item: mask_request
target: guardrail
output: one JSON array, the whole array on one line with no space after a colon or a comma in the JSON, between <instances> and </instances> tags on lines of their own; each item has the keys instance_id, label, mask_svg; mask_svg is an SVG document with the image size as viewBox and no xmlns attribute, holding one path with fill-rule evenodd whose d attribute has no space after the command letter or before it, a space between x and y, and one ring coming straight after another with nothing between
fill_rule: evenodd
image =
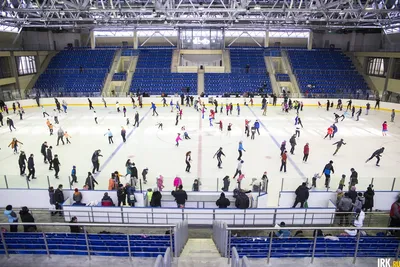
<instances>
[{"instance_id":1,"label":"guardrail","mask_svg":"<svg viewBox=\"0 0 400 267\"><path fill-rule=\"evenodd\" d=\"M170 248L167 248L166 253L165 251L164 256L160 255L157 256L155 264L154 263L153 267L172 267L172 263L171 250Z\"/></svg>"},{"instance_id":2,"label":"guardrail","mask_svg":"<svg viewBox=\"0 0 400 267\"><path fill-rule=\"evenodd\" d=\"M235 261L233 266L237 266L236 263L239 257L236 253L239 251L231 243L233 231L271 231L268 235L252 237L242 237L245 238L255 238L264 239L267 243L267 250L264 257L267 259L267 264L269 264L272 253L274 240L287 241L286 243L288 246L293 238L299 239L303 239L308 242L301 243L297 242L295 247L302 247L298 245L310 244L310 238L312 238L311 264L313 263L316 253L317 241L324 237L319 236L316 234L310 237L301 237L283 238L275 237L271 232L278 230L276 227L226 227L226 225L222 225L215 221L215 230L227 232L225 234L213 232L213 238L218 248L221 247L221 251L225 249L226 253L222 255L228 258L228 265L231 261L231 259ZM355 239L356 243L354 248L350 246L344 248L348 254L351 254L353 259L353 264L355 264L360 251L364 253L364 249L360 249L360 241L362 237L361 233L368 231L379 231L383 232L392 231L399 231L399 228L367 227L363 227L359 228L351 228L356 231ZM291 231L311 231L313 232L318 230L325 231L340 231L349 230L349 227L284 227L283 229ZM399 242L396 252L395 259L398 259L400 252L400 244ZM292 257L300 257L302 256L301 252L295 252ZM346 237L338 237L342 239ZM305 255L302 257L309 257ZM377 243L370 243L373 244Z\"/></svg>"}]
</instances>

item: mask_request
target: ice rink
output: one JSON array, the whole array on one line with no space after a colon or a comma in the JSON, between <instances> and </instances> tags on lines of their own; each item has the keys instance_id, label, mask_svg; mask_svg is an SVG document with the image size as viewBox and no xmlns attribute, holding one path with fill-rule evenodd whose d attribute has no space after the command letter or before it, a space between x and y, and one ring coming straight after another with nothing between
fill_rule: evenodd
<instances>
[{"instance_id":1,"label":"ice rink","mask_svg":"<svg viewBox=\"0 0 400 267\"><path fill-rule=\"evenodd\" d=\"M217 113L213 126L209 125L208 115L211 106L209 106L204 118L192 107L183 107L183 119L175 126L176 111L171 113L170 107L157 106L158 116L153 116L149 106L133 109L131 104L127 104L127 115L130 119L131 125L127 127L127 142L123 143L120 133L121 127L127 124L122 112L117 114L115 107L95 106L99 124L94 123L93 111L89 111L88 107L68 107L68 113L59 115L60 124L55 126L53 136L49 136L49 130L39 108L27 108L22 122L17 115L10 114L17 130L12 132L5 126L0 128L1 140L0 175L6 175L9 188L27 188L26 177L19 176L18 158L8 146L14 136L24 144L19 148L27 154L35 154L36 179L30 182L30 188L48 188L47 175L53 187L61 183L68 189L68 179L73 165L77 166L78 183L72 187L82 188L88 172L92 170L91 156L96 149L101 149L100 167L101 173L95 176L99 184L95 189L107 189L108 181L111 173L117 170L122 174L126 173L125 162L129 158L137 165L139 175L146 166L149 170L147 185L143 185L143 189L152 188L156 186L156 176L163 175L165 190L173 190L173 179L177 176L182 177L184 189L191 190L194 179L201 177L201 191L221 191L222 179L226 174L232 177L236 170L238 153L238 142L242 140L245 151L242 158L244 162L242 170L246 177L242 183L242 188L249 188L252 178L260 179L264 171L268 172L269 181L268 190L268 206L276 206L282 185L284 190L293 190L305 180L317 172L321 173L326 163L332 159L335 172L332 177L331 189L336 190L341 175L346 173L346 184L349 180L350 168L355 168L359 175L358 190L364 190L374 177L375 190L388 190L392 188L393 178L399 176L400 152L399 138L400 134L399 123L390 123L390 112L371 110L368 116L363 112L359 122L349 117L337 124L338 132L332 140L324 139L327 129L334 121L334 112L343 113L334 108L328 112L325 108L305 107L300 116L304 127L297 141L295 155L290 155L286 173L280 172L280 145L283 140L287 140L287 150L290 150L289 139L295 131L294 121L296 114L293 110L288 114L282 113L280 106L268 107L267 116L263 116L260 107L249 107L241 106L241 115L237 115L235 102L232 115ZM60 180L54 178L54 171L49 171L40 152L41 145L44 141L53 146L53 155L58 153L61 164ZM244 135L244 119L250 119L252 125L257 118L261 123L260 135L256 134L255 141ZM58 126L71 135L70 144L56 146ZM379 167L375 167L375 159L364 163L374 151L382 146L386 147ZM184 125L191 139L182 141L179 147L174 146L177 133L183 134L182 127ZM220 146L227 157L223 157L222 169L217 169L217 159L212 158ZM192 166L191 173L185 173L185 153L192 151ZM303 147L308 142L310 146L310 155L307 163L302 163ZM341 139L348 145L343 146L336 156L332 155L336 147L331 144ZM138 128L132 126L135 111L139 111L141 123ZM114 144L108 144L106 133L108 128L114 133ZM382 136L381 126L384 120L388 121L388 136ZM322 177L317 183L317 190L324 190L324 182ZM226 128L228 123L232 123L232 132L228 137ZM217 123L221 119L225 128L220 133ZM0 176L0 188L6 187L5 180ZM163 123L165 129L159 130L156 125L159 121ZM400 191L400 179L395 184L395 189ZM52 108L47 106L46 111L52 116ZM234 189L235 183L232 179L230 189Z\"/></svg>"}]
</instances>

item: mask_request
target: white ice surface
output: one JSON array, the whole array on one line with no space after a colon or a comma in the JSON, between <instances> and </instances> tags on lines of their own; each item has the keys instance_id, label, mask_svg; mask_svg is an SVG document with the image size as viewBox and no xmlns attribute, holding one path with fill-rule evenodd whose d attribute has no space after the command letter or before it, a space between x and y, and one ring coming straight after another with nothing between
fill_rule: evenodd
<instances>
[{"instance_id":1,"label":"white ice surface","mask_svg":"<svg viewBox=\"0 0 400 267\"><path fill-rule=\"evenodd\" d=\"M56 146L58 125L55 124L54 135L50 136L44 119L39 108L27 108L24 120L20 121L17 115L10 114L14 121L17 130L10 133L7 127L0 127L0 187L5 188L3 174L7 176L8 186L15 188L26 188L26 178L19 176L18 158L8 146L14 136L24 144L20 147L28 155L34 153L37 179L29 183L31 188L48 188L47 175L53 187L61 183L68 188L68 179L73 165L77 165L78 183L73 186L82 188L88 171L92 170L91 155L97 149L101 149L104 157L100 158L101 172L97 177L99 184L95 189L107 189L109 176L115 169L125 174L125 162L129 158L136 163L140 174L144 167L149 168L148 184L143 186L145 190L156 185L156 175L164 175L165 190L171 190L174 176L180 176L186 189L190 191L194 178L202 177L202 191L216 190L222 188L222 178L226 175L233 176L237 165L237 154L238 142L242 140L246 152L243 153L243 172L246 176L242 187L250 188L251 178L256 177L259 181L265 170L270 178L268 203L271 207L277 205L279 192L284 177L283 190L293 190L303 181L302 176L311 178L314 173L321 172L325 164L333 159L335 172L332 178L331 188L336 190L341 174L346 174L348 180L352 166L358 171L360 179L358 188L364 190L373 178L376 190L391 190L393 177L399 177L400 153L400 131L398 123L390 123L390 112L372 110L367 117L364 111L358 123L350 117L338 123L338 132L333 140L323 139L327 129L334 121L333 112L339 112L335 109L328 112L324 108L306 107L300 114L304 126L294 156L290 155L286 173L279 172L280 160L279 144L285 139L290 150L289 139L295 130L294 121L295 111L284 115L279 107L268 107L267 116L263 116L259 107L242 107L240 116L234 111L234 115L229 115L217 113L213 128L209 126L208 109L204 120L193 108L183 107L183 117L175 127L175 110L172 114L169 108L158 107L159 116L153 116L148 107L135 110L130 105L127 112L132 126L134 113L137 110L143 119L139 128L127 127L128 141L123 145L120 133L121 126L125 126L126 121L122 113L118 114L114 107L96 107L99 124L95 124L92 111L85 107L70 107L67 114L59 115L60 126L72 136L71 140L72 144ZM55 180L53 171L49 171L40 154L40 147L45 140L53 147L53 154L58 154L61 163L60 180ZM262 120L261 135L252 140L244 135L244 121L247 117L253 122L257 119ZM375 167L375 159L365 164L366 159L381 146L386 147L379 167ZM183 140L179 147L175 147L175 138L184 125L192 140ZM217 160L212 157L219 147L223 147L226 156L223 160L223 169L217 169ZM185 172L185 155L186 151L192 151L192 169L190 174ZM310 155L307 163L302 163L303 147L307 141L310 145ZM347 144L343 146L336 156L332 156L336 146L331 145L342 137ZM105 133L109 127L114 135L114 144L109 145ZM388 120L388 136L382 136L381 125L384 120ZM231 136L227 136L226 128L229 122L233 124ZM216 123L221 119L224 123L224 131L220 132ZM322 178L318 183L318 190L324 190L324 183ZM161 122L165 125L162 131L157 129L157 122ZM395 189L400 190L400 180L395 183ZM235 181L231 181L231 191ZM217 188L217 177L220 183Z\"/></svg>"}]
</instances>

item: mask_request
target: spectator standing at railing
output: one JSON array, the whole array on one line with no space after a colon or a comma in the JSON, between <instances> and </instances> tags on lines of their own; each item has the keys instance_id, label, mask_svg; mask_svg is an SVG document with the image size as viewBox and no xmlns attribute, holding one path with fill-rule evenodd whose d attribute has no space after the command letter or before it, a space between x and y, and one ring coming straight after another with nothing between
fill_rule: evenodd
<instances>
[{"instance_id":1,"label":"spectator standing at railing","mask_svg":"<svg viewBox=\"0 0 400 267\"><path fill-rule=\"evenodd\" d=\"M35 221L35 220L31 213L29 213L29 209L25 206L24 206L19 213L20 215L21 221L27 223L34 223ZM23 228L24 228L24 232L36 232L37 230L37 229L36 225L24 225Z\"/></svg>"},{"instance_id":2,"label":"spectator standing at railing","mask_svg":"<svg viewBox=\"0 0 400 267\"><path fill-rule=\"evenodd\" d=\"M62 189L63 191L63 186L64 185L60 184L57 189L56 189L54 194L55 206L56 210L57 210L54 214L54 215L58 213L59 213L59 216L62 216L62 205L64 202L64 195Z\"/></svg>"},{"instance_id":3,"label":"spectator standing at railing","mask_svg":"<svg viewBox=\"0 0 400 267\"><path fill-rule=\"evenodd\" d=\"M134 193L135 193L135 189L130 183L126 183L125 188L127 199L127 200L129 206L134 207L136 201Z\"/></svg>"},{"instance_id":4,"label":"spectator standing at railing","mask_svg":"<svg viewBox=\"0 0 400 267\"><path fill-rule=\"evenodd\" d=\"M73 201L78 202L76 203L81 203L83 197L82 196L81 192L79 192L78 188L75 188L74 191L73 197Z\"/></svg>"},{"instance_id":5,"label":"spectator standing at railing","mask_svg":"<svg viewBox=\"0 0 400 267\"><path fill-rule=\"evenodd\" d=\"M117 194L118 202L118 206L121 206L121 203L124 207L126 204L126 195L127 195L124 187L123 184L119 184L118 187Z\"/></svg>"},{"instance_id":6,"label":"spectator standing at railing","mask_svg":"<svg viewBox=\"0 0 400 267\"><path fill-rule=\"evenodd\" d=\"M350 198L348 193L346 192L342 198L340 200L338 204L338 212L340 212L338 215L340 219L339 224L339 225L343 225L343 221L345 225L349 225L349 220L348 216L350 212L351 212L353 208L353 204L351 199Z\"/></svg>"},{"instance_id":7,"label":"spectator standing at railing","mask_svg":"<svg viewBox=\"0 0 400 267\"><path fill-rule=\"evenodd\" d=\"M16 213L12 210L12 206L11 205L7 205L5 211L4 210L4 215L7 217L8 223L11 223L10 225L10 232L18 232L18 225L17 225L11 224L13 223L18 223L18 218Z\"/></svg>"},{"instance_id":8,"label":"spectator standing at railing","mask_svg":"<svg viewBox=\"0 0 400 267\"><path fill-rule=\"evenodd\" d=\"M154 188L154 193L153 191L152 197L150 202L150 206L153 207L161 207L161 202L162 196L160 192L159 193L158 188Z\"/></svg>"},{"instance_id":9,"label":"spectator standing at railing","mask_svg":"<svg viewBox=\"0 0 400 267\"><path fill-rule=\"evenodd\" d=\"M292 207L293 208L295 208L296 207L299 202L300 204L300 208L304 208L304 203L308 200L309 196L309 190L305 182L303 182L296 190L295 192L296 196L295 201Z\"/></svg>"},{"instance_id":10,"label":"spectator standing at railing","mask_svg":"<svg viewBox=\"0 0 400 267\"><path fill-rule=\"evenodd\" d=\"M369 185L366 191L365 193L364 191L365 203L363 208L366 213L369 209L369 211L372 212L372 209L374 205L374 196L375 194L373 188L373 184Z\"/></svg>"},{"instance_id":11,"label":"spectator standing at railing","mask_svg":"<svg viewBox=\"0 0 400 267\"><path fill-rule=\"evenodd\" d=\"M70 228L70 232L73 233L83 233L83 228L81 226L77 225L73 225L69 226ZM74 216L69 223L73 224L77 223L77 218L78 217Z\"/></svg>"},{"instance_id":12,"label":"spectator standing at railing","mask_svg":"<svg viewBox=\"0 0 400 267\"><path fill-rule=\"evenodd\" d=\"M86 185L88 186L88 190L94 190L95 188L95 184L98 185L98 183L93 176L92 173L88 172L88 175L86 179L85 184Z\"/></svg>"},{"instance_id":13,"label":"spectator standing at railing","mask_svg":"<svg viewBox=\"0 0 400 267\"><path fill-rule=\"evenodd\" d=\"M355 186L351 186L350 190L348 191L348 195L350 199L351 199L353 204L355 203L358 195L357 194L356 188Z\"/></svg>"},{"instance_id":14,"label":"spectator standing at railing","mask_svg":"<svg viewBox=\"0 0 400 267\"><path fill-rule=\"evenodd\" d=\"M187 199L187 194L185 190L183 190L183 188L182 183L180 186L179 184L178 190L173 191L172 190L171 195L174 196L178 208L183 208L185 207L185 203Z\"/></svg>"}]
</instances>

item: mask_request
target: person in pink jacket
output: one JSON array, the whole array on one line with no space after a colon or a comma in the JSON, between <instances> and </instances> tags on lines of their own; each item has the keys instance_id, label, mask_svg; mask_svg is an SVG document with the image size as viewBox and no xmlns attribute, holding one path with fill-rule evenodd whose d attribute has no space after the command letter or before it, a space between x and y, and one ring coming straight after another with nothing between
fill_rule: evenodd
<instances>
[{"instance_id":1,"label":"person in pink jacket","mask_svg":"<svg viewBox=\"0 0 400 267\"><path fill-rule=\"evenodd\" d=\"M176 145L178 148L179 144L179 140L180 142L182 140L180 136L180 133L178 133L178 137L177 135L175 142L176 140Z\"/></svg>"},{"instance_id":2,"label":"person in pink jacket","mask_svg":"<svg viewBox=\"0 0 400 267\"><path fill-rule=\"evenodd\" d=\"M178 188L181 184L182 186L182 181L180 177L175 177L173 184L175 188Z\"/></svg>"},{"instance_id":3,"label":"person in pink jacket","mask_svg":"<svg viewBox=\"0 0 400 267\"><path fill-rule=\"evenodd\" d=\"M158 191L159 191L161 192L164 187L163 182L163 177L161 174L157 179L157 183Z\"/></svg>"}]
</instances>

